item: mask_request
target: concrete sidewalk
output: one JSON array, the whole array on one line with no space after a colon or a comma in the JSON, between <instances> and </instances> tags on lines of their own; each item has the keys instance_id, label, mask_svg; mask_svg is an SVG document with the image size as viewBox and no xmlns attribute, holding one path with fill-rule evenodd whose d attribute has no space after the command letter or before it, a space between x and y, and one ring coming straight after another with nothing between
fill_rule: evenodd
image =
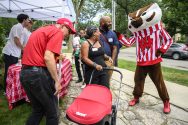
<instances>
[{"instance_id":1,"label":"concrete sidewalk","mask_svg":"<svg viewBox=\"0 0 188 125\"><path fill-rule=\"evenodd\" d=\"M167 81L165 81L166 86L170 97L170 103L181 108L186 110L187 112L188 110L188 87L184 86L174 83ZM124 69L119 68L115 68L122 72L123 76L123 83L127 84L129 86L134 87L134 72ZM149 77L148 75L145 82L144 91L144 92L153 96L159 98L157 90L154 84ZM72 63L72 54L70 53L65 53L66 57L67 58L71 60ZM112 78L119 80L119 75L120 74L114 73ZM132 94L131 92L130 94Z\"/></svg>"},{"instance_id":2,"label":"concrete sidewalk","mask_svg":"<svg viewBox=\"0 0 188 125\"><path fill-rule=\"evenodd\" d=\"M117 117L116 119L117 121L116 125L188 125L188 100L186 96L188 96L188 87L183 86L173 83L166 81L165 82L169 93L171 105L171 110L170 114L164 114L163 111L163 104L161 100L158 95L157 91L153 83L148 76L146 79L144 92L143 96L140 100L139 104L135 105L134 107L128 106L129 101L133 98L132 93L134 85L134 72L128 70L117 68L123 75L123 83L121 89L120 95L118 95L120 82L119 83L120 78L118 73L114 72L112 78L110 88L111 88L111 92L113 96L113 102L116 102L116 99L119 98ZM73 71L73 79L70 84L68 88L68 92L64 99L62 100L64 104L60 106L61 111L60 125L76 125L76 124L67 120L65 116L66 116L65 112L68 107L73 101L81 92L82 91L81 87L82 83L75 83L77 79L77 75L75 71ZM71 54L65 54L68 58L72 60L71 58Z\"/></svg>"},{"instance_id":3,"label":"concrete sidewalk","mask_svg":"<svg viewBox=\"0 0 188 125\"><path fill-rule=\"evenodd\" d=\"M151 81L147 78L146 82L145 91L147 93L143 93L143 97L140 99L140 103L134 106L135 107L128 106L128 101L132 98L132 94L133 88L130 86L134 86L133 78L134 74L134 73L127 70L119 69L123 74L124 75L123 82L124 82L121 88L120 96L118 95L119 91L119 86L120 84L118 74L114 72L113 77L111 81L111 92L113 96L113 102L118 98L119 98L118 109L116 120L117 121L116 125L188 125L188 111L184 110L178 106L172 105L171 106L171 113L169 114L164 114L163 111L163 105L161 100L157 97L159 95L155 92L157 91ZM77 79L77 76L75 70L73 73L73 79L70 84L68 88L68 92L67 94L62 101L63 103L64 104L60 105L61 112L60 110L61 115L60 120L60 125L77 125L77 124L70 121L66 118L66 114L65 113L70 104L71 104L76 97L80 94L82 90L81 87L82 83L75 83ZM181 96L184 95L175 90L181 89L181 88L169 85L173 88L174 87L175 91L174 92L169 90L169 92L171 97L171 101L177 100L175 98L180 98L175 96L176 97L172 96L176 94ZM155 93L148 94L147 90L154 92ZM185 98L181 101L187 102L186 98L182 97ZM173 83L167 83L167 85L171 84ZM181 91L185 91L187 90L183 90ZM114 103L113 104L117 104L118 103ZM90 108L94 108L96 107L92 107ZM153 94L154 96L150 95ZM147 87L150 86L152 87Z\"/></svg>"},{"instance_id":4,"label":"concrete sidewalk","mask_svg":"<svg viewBox=\"0 0 188 125\"><path fill-rule=\"evenodd\" d=\"M188 87L184 86L174 83L167 81L165 81L166 86L170 97L170 103L176 106L180 107L185 110L188 111ZM124 83L129 86L134 87L134 72L124 69L119 68L115 68L122 72L123 76L123 83ZM148 75L145 82L144 91L144 92L153 96L159 98L157 90L154 84L149 77ZM115 80L119 80L119 77L117 73L113 73L113 77Z\"/></svg>"}]
</instances>

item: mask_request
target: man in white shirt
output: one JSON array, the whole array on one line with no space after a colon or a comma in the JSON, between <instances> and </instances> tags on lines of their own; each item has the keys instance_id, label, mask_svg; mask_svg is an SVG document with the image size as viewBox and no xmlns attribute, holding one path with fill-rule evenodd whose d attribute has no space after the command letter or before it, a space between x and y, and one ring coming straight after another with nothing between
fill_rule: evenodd
<instances>
[{"instance_id":1,"label":"man in white shirt","mask_svg":"<svg viewBox=\"0 0 188 125\"><path fill-rule=\"evenodd\" d=\"M82 76L80 68L80 60L79 62L80 56L80 45L81 47L80 42L80 38L78 33L76 33L74 38L73 39L73 50L74 48L73 53L75 61L75 65L77 74L78 76L78 81L77 79L76 83L82 82L83 79Z\"/></svg>"},{"instance_id":2,"label":"man in white shirt","mask_svg":"<svg viewBox=\"0 0 188 125\"><path fill-rule=\"evenodd\" d=\"M28 25L24 28L23 35L22 39L24 47L26 45L29 38L31 34L32 24L33 26L33 21L31 20L30 19Z\"/></svg>"},{"instance_id":3,"label":"man in white shirt","mask_svg":"<svg viewBox=\"0 0 188 125\"><path fill-rule=\"evenodd\" d=\"M22 51L24 47L23 45L23 41L21 39L23 34L24 28L25 27L28 25L29 21L29 16L25 14L19 14L17 17L18 23L14 25L11 29L10 33L9 34L9 38L5 46L2 51L5 65L4 83L4 89L6 93L6 84L7 72L10 65L18 63L18 58L19 58L21 54L21 49Z\"/></svg>"}]
</instances>

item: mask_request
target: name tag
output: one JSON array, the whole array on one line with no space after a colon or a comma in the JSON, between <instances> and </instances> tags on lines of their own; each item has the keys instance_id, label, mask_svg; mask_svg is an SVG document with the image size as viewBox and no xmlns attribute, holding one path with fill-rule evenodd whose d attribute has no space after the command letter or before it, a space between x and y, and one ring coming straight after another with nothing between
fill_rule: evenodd
<instances>
[{"instance_id":1,"label":"name tag","mask_svg":"<svg viewBox=\"0 0 188 125\"><path fill-rule=\"evenodd\" d=\"M113 42L113 38L108 38L109 43L110 42Z\"/></svg>"},{"instance_id":2,"label":"name tag","mask_svg":"<svg viewBox=\"0 0 188 125\"><path fill-rule=\"evenodd\" d=\"M92 51L98 51L98 48L92 48Z\"/></svg>"}]
</instances>

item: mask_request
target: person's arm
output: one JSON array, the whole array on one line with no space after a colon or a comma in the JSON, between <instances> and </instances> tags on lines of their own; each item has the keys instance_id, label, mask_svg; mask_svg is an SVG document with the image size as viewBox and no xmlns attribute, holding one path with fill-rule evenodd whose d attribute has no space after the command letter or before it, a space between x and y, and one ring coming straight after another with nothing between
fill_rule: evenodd
<instances>
[{"instance_id":1,"label":"person's arm","mask_svg":"<svg viewBox=\"0 0 188 125\"><path fill-rule=\"evenodd\" d=\"M156 52L156 55L157 57L161 55L162 54L166 53L166 52L173 42L173 40L166 30L165 29L161 29L160 34L159 34L162 41L162 45L160 47Z\"/></svg>"},{"instance_id":2,"label":"person's arm","mask_svg":"<svg viewBox=\"0 0 188 125\"><path fill-rule=\"evenodd\" d=\"M14 37L14 41L17 46L18 46L22 51L24 47L23 46L21 43L19 38L18 37Z\"/></svg>"},{"instance_id":3,"label":"person's arm","mask_svg":"<svg viewBox=\"0 0 188 125\"><path fill-rule=\"evenodd\" d=\"M56 66L55 55L54 53L48 50L46 50L44 56L45 63L47 67L48 71L49 71L51 76L55 82L55 86L56 92L55 91L54 95L57 95L60 91L62 87L58 78L57 70Z\"/></svg>"},{"instance_id":4,"label":"person's arm","mask_svg":"<svg viewBox=\"0 0 188 125\"><path fill-rule=\"evenodd\" d=\"M113 35L113 40L112 53L112 59L115 64L116 57L118 53L118 47L117 47L119 44L118 39L114 31L113 33L112 31Z\"/></svg>"},{"instance_id":5,"label":"person's arm","mask_svg":"<svg viewBox=\"0 0 188 125\"><path fill-rule=\"evenodd\" d=\"M91 66L97 69L98 70L102 70L102 66L97 64L88 58L89 46L90 45L86 42L84 42L83 44L82 42L81 49L81 58L86 64Z\"/></svg>"},{"instance_id":6,"label":"person's arm","mask_svg":"<svg viewBox=\"0 0 188 125\"><path fill-rule=\"evenodd\" d=\"M118 38L119 42L124 46L130 47L131 46L136 42L135 37L133 36L129 38L126 37L122 34L120 34Z\"/></svg>"},{"instance_id":7,"label":"person's arm","mask_svg":"<svg viewBox=\"0 0 188 125\"><path fill-rule=\"evenodd\" d=\"M117 55L117 46L115 45L113 45L112 50L113 48L112 55L112 59L114 63Z\"/></svg>"}]
</instances>

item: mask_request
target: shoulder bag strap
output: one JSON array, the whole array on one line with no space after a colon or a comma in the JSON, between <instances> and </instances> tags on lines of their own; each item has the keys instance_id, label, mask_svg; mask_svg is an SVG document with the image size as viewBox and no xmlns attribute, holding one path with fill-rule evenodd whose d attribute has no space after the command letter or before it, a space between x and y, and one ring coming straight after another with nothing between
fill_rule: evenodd
<instances>
[{"instance_id":1,"label":"shoulder bag strap","mask_svg":"<svg viewBox=\"0 0 188 125\"><path fill-rule=\"evenodd\" d=\"M112 47L113 49L112 44L111 46L106 36L104 36L101 32L101 35L105 41L109 46L111 50L112 53L113 50Z\"/></svg>"}]
</instances>

